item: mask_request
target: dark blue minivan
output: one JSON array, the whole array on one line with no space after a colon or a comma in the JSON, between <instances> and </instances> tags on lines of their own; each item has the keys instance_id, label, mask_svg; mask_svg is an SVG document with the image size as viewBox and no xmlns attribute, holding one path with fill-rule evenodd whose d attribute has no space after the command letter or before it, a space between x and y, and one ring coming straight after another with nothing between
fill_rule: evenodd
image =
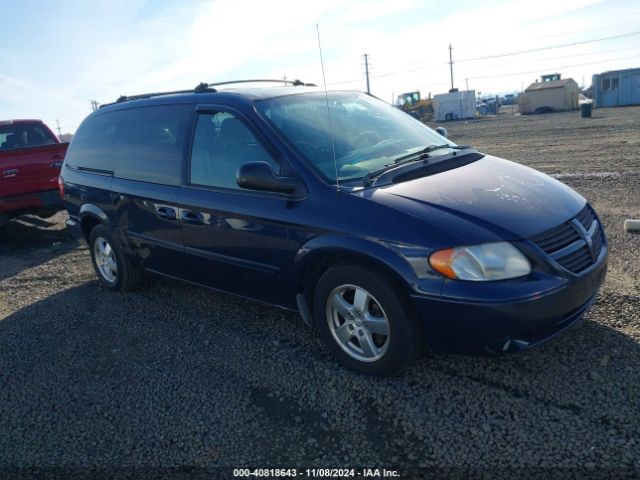
<instances>
[{"instance_id":1,"label":"dark blue minivan","mask_svg":"<svg viewBox=\"0 0 640 480\"><path fill-rule=\"evenodd\" d=\"M457 145L401 111L369 95L351 91L323 91L303 86L219 89L202 84L196 90L124 97L92 114L83 122L69 146L60 180L71 232L89 243L92 261L101 284L114 291L134 288L146 270L293 310L318 332L335 358L347 367L370 374L387 375L398 371L426 346L433 352L491 354L518 352L553 337L579 319L591 304L605 276L608 247L600 221L585 199L564 184L530 168Z\"/></svg>"}]
</instances>

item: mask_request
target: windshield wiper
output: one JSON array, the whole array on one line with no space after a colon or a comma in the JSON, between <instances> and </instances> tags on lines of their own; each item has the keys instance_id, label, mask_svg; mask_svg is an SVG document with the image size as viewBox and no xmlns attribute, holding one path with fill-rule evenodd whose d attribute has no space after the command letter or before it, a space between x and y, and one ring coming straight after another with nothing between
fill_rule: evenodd
<instances>
[{"instance_id":1,"label":"windshield wiper","mask_svg":"<svg viewBox=\"0 0 640 480\"><path fill-rule=\"evenodd\" d=\"M394 161L395 164L403 163L406 159L413 159L415 156L417 160L419 160L430 157L428 154L434 151L442 149L464 150L464 149L472 148L470 146L458 145L442 144L440 145L430 145L419 151L396 158Z\"/></svg>"},{"instance_id":2,"label":"windshield wiper","mask_svg":"<svg viewBox=\"0 0 640 480\"><path fill-rule=\"evenodd\" d=\"M441 145L430 145L419 151L396 158L393 163L385 165L384 167L368 172L363 178L363 183L365 187L371 186L376 178L388 171L399 167L400 165L412 162L423 160L426 165L429 153L437 150L446 148L456 150L463 150L472 148L469 146L443 144Z\"/></svg>"}]
</instances>

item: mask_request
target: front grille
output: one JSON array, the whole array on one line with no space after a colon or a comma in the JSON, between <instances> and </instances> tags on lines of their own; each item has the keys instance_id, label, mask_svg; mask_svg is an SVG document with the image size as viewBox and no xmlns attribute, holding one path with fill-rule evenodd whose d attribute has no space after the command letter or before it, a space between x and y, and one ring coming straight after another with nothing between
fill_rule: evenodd
<instances>
[{"instance_id":1,"label":"front grille","mask_svg":"<svg viewBox=\"0 0 640 480\"><path fill-rule=\"evenodd\" d=\"M531 240L554 259L560 265L571 272L577 274L591 266L597 259L604 245L604 236L602 228L590 206L586 205L574 218L556 227L531 238Z\"/></svg>"}]
</instances>

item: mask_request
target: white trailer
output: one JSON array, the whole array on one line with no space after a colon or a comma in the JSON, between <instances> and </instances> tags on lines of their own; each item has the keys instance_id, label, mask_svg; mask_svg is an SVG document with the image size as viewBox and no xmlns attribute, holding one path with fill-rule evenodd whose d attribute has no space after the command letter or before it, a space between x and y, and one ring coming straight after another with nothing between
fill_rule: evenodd
<instances>
[{"instance_id":1,"label":"white trailer","mask_svg":"<svg viewBox=\"0 0 640 480\"><path fill-rule=\"evenodd\" d=\"M433 96L434 106L435 121L443 121L474 118L476 114L476 105L475 90L468 90L466 91L459 91L442 94L437 94Z\"/></svg>"}]
</instances>

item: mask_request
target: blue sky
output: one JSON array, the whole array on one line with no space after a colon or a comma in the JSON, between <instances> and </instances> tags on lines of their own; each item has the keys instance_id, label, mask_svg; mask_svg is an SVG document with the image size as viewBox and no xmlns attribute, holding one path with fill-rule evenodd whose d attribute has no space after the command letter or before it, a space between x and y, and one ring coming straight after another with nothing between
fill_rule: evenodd
<instances>
[{"instance_id":1,"label":"blue sky","mask_svg":"<svg viewBox=\"0 0 640 480\"><path fill-rule=\"evenodd\" d=\"M607 70L640 66L640 35L526 54L479 60L468 59L612 36L640 31L640 5L634 0L580 0L444 1L396 0L363 1L335 0L310 1L300 0L97 0L87 1L3 0L0 16L0 118L41 118L55 128L58 119L63 132L73 132L90 111L89 100L107 103L124 94L193 87L202 81L210 82L243 78L297 78L321 84L322 78L317 47L316 22L320 25L327 80L330 88L365 89L362 53L371 55L371 92L390 102L393 94L419 89L433 94L447 91L449 86L448 45L453 44L455 86L490 93L515 91L535 80L541 74L556 71L590 85L591 74Z\"/></svg>"}]
</instances>

